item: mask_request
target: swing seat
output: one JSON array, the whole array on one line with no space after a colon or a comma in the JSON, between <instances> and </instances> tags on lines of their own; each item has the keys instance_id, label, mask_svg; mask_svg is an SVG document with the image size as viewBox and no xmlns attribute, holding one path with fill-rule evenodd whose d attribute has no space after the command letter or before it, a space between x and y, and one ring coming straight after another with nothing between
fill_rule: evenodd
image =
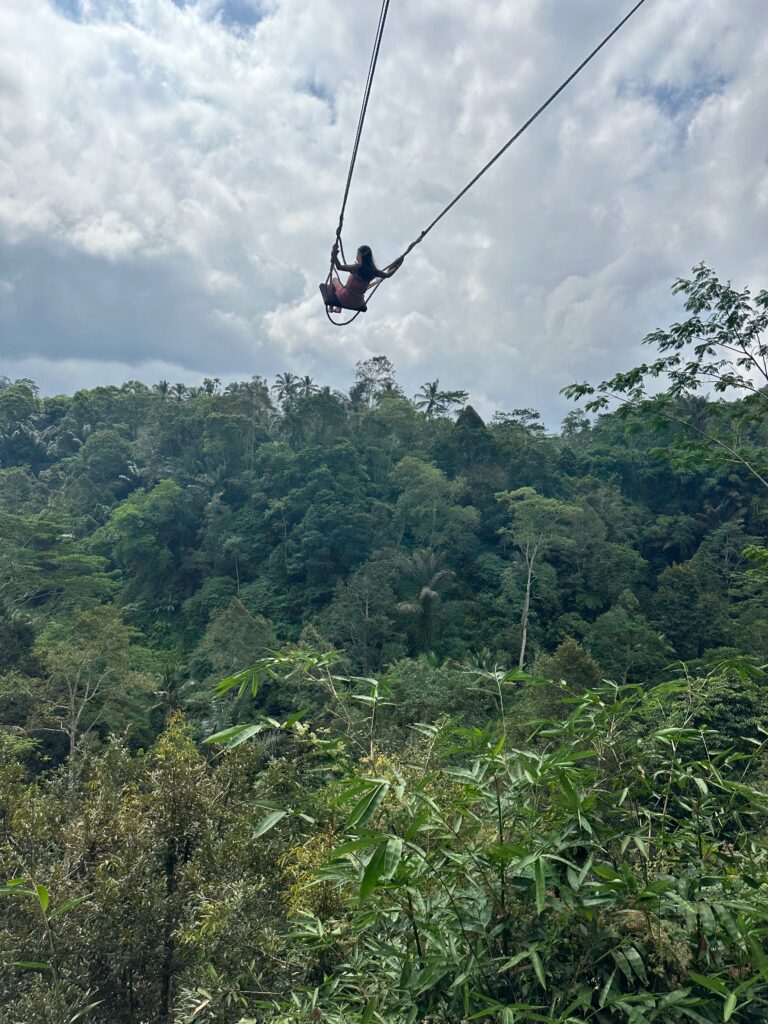
<instances>
[{"instance_id":1,"label":"swing seat","mask_svg":"<svg viewBox=\"0 0 768 1024\"><path fill-rule=\"evenodd\" d=\"M338 297L333 289L326 283L320 283L319 288L326 307L339 307L350 311L363 313L367 312L367 305L355 306L338 299Z\"/></svg>"}]
</instances>

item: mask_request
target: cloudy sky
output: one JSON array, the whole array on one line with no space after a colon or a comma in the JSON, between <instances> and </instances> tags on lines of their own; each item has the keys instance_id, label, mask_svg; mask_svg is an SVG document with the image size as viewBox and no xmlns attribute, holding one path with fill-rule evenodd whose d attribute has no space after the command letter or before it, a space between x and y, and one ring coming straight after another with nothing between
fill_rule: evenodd
<instances>
[{"instance_id":1,"label":"cloudy sky","mask_svg":"<svg viewBox=\"0 0 768 1024\"><path fill-rule=\"evenodd\" d=\"M327 267L379 4L374 0L3 0L0 4L0 374L35 377L47 393L127 379L197 382L208 375L230 379L289 370L348 387L356 360L382 352L394 360L407 391L437 376L444 387L467 388L481 411L536 404L554 426L567 407L556 393L569 381L599 377L631 364L646 331L669 323L678 312L669 284L702 259L739 285L768 286L768 22L765 0L649 0L616 40L427 239L351 328L335 329L326 322L316 289ZM346 219L347 249L366 241L383 265L402 249L630 7L632 0L393 0Z\"/></svg>"}]
</instances>

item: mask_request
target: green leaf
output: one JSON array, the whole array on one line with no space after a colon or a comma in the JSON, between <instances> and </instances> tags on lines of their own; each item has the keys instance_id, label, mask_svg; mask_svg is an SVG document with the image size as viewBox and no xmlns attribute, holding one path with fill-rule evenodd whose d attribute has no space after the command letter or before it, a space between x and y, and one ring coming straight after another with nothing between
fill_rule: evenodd
<instances>
[{"instance_id":1,"label":"green leaf","mask_svg":"<svg viewBox=\"0 0 768 1024\"><path fill-rule=\"evenodd\" d=\"M53 969L51 965L47 963L39 962L18 961L12 963L12 966L26 969L48 971L52 971Z\"/></svg>"},{"instance_id":2,"label":"green leaf","mask_svg":"<svg viewBox=\"0 0 768 1024\"><path fill-rule=\"evenodd\" d=\"M539 955L536 950L530 950L530 957L538 980L543 990L546 990L546 981L542 963Z\"/></svg>"},{"instance_id":3,"label":"green leaf","mask_svg":"<svg viewBox=\"0 0 768 1024\"><path fill-rule=\"evenodd\" d=\"M601 991L598 1002L599 1007L604 1007L608 1001L613 983L616 973L616 968L610 975L603 988Z\"/></svg>"},{"instance_id":4,"label":"green leaf","mask_svg":"<svg viewBox=\"0 0 768 1024\"><path fill-rule=\"evenodd\" d=\"M360 799L351 812L347 821L347 828L364 825L375 813L388 791L390 785L384 781L375 782L368 792Z\"/></svg>"},{"instance_id":5,"label":"green leaf","mask_svg":"<svg viewBox=\"0 0 768 1024\"><path fill-rule=\"evenodd\" d=\"M642 837L638 836L634 836L633 841L635 845L641 854L645 859L649 859L649 855L647 843Z\"/></svg>"},{"instance_id":6,"label":"green leaf","mask_svg":"<svg viewBox=\"0 0 768 1024\"><path fill-rule=\"evenodd\" d=\"M400 861L402 853L402 840L396 837L388 837L377 847L367 865L360 884L359 897L362 903L376 887L379 882L391 879L395 872Z\"/></svg>"},{"instance_id":7,"label":"green leaf","mask_svg":"<svg viewBox=\"0 0 768 1024\"><path fill-rule=\"evenodd\" d=\"M263 818L256 827L251 838L258 838L273 828L281 819L287 815L287 810L273 810Z\"/></svg>"},{"instance_id":8,"label":"green leaf","mask_svg":"<svg viewBox=\"0 0 768 1024\"><path fill-rule=\"evenodd\" d=\"M600 864L595 864L592 871L601 878L613 882L620 882L621 878L617 873L614 868L608 865Z\"/></svg>"},{"instance_id":9,"label":"green leaf","mask_svg":"<svg viewBox=\"0 0 768 1024\"><path fill-rule=\"evenodd\" d=\"M541 859L537 859L534 864L535 895L537 915L541 914L544 908L546 900L546 876L544 863Z\"/></svg>"},{"instance_id":10,"label":"green leaf","mask_svg":"<svg viewBox=\"0 0 768 1024\"><path fill-rule=\"evenodd\" d=\"M213 743L221 743L226 745L228 749L232 749L253 736L261 732L264 727L262 723L247 725L239 725L233 726L212 735L204 741L206 744Z\"/></svg>"},{"instance_id":11,"label":"green leaf","mask_svg":"<svg viewBox=\"0 0 768 1024\"><path fill-rule=\"evenodd\" d=\"M58 907L50 914L49 919L52 921L80 904L90 898L90 894L74 898L66 902L62 906Z\"/></svg>"},{"instance_id":12,"label":"green leaf","mask_svg":"<svg viewBox=\"0 0 768 1024\"><path fill-rule=\"evenodd\" d=\"M725 998L729 995L728 990L724 983L720 979L713 977L709 977L690 971L689 977L703 987Z\"/></svg>"},{"instance_id":13,"label":"green leaf","mask_svg":"<svg viewBox=\"0 0 768 1024\"><path fill-rule=\"evenodd\" d=\"M723 1016L723 1020L727 1022L731 1017L737 1006L737 997L735 993L730 993L724 1003Z\"/></svg>"},{"instance_id":14,"label":"green leaf","mask_svg":"<svg viewBox=\"0 0 768 1024\"><path fill-rule=\"evenodd\" d=\"M307 708L296 712L283 722L281 728L285 730L289 730L295 724L301 720L307 713Z\"/></svg>"},{"instance_id":15,"label":"green leaf","mask_svg":"<svg viewBox=\"0 0 768 1024\"><path fill-rule=\"evenodd\" d=\"M624 954L635 972L642 982L647 985L648 981L644 963L641 956L633 946L629 946L624 949Z\"/></svg>"},{"instance_id":16,"label":"green leaf","mask_svg":"<svg viewBox=\"0 0 768 1024\"><path fill-rule=\"evenodd\" d=\"M82 1019L92 1010L103 1003L103 1000L99 1000L88 1005L77 1012L70 1018L68 1024L75 1024L75 1022Z\"/></svg>"},{"instance_id":17,"label":"green leaf","mask_svg":"<svg viewBox=\"0 0 768 1024\"><path fill-rule=\"evenodd\" d=\"M35 887L40 905L44 913L47 911L49 904L49 893L46 887L38 883Z\"/></svg>"},{"instance_id":18,"label":"green leaf","mask_svg":"<svg viewBox=\"0 0 768 1024\"><path fill-rule=\"evenodd\" d=\"M214 692L217 697L224 695L232 689L238 686L246 685L250 682L253 689L253 695L256 695L258 688L258 680L255 668L248 668L235 673L218 682L213 688Z\"/></svg>"},{"instance_id":19,"label":"green leaf","mask_svg":"<svg viewBox=\"0 0 768 1024\"><path fill-rule=\"evenodd\" d=\"M381 834L377 833L368 836L364 836L343 844L331 851L330 858L334 859L345 856L350 853L354 853L358 851L378 844L381 840Z\"/></svg>"},{"instance_id":20,"label":"green leaf","mask_svg":"<svg viewBox=\"0 0 768 1024\"><path fill-rule=\"evenodd\" d=\"M526 958L530 956L530 950L524 950L503 963L499 968L499 973L502 973L510 969Z\"/></svg>"},{"instance_id":21,"label":"green leaf","mask_svg":"<svg viewBox=\"0 0 768 1024\"><path fill-rule=\"evenodd\" d=\"M22 883L18 882L16 883L0 887L0 894L32 896L37 896L36 890L25 887Z\"/></svg>"},{"instance_id":22,"label":"green leaf","mask_svg":"<svg viewBox=\"0 0 768 1024\"><path fill-rule=\"evenodd\" d=\"M658 1001L658 1009L664 1009L671 1006L677 1005L685 1001L691 993L690 987L669 992Z\"/></svg>"},{"instance_id":23,"label":"green leaf","mask_svg":"<svg viewBox=\"0 0 768 1024\"><path fill-rule=\"evenodd\" d=\"M361 1020L361 1024L370 1024L375 1012L377 1003L377 997L372 997L368 1002L363 1013Z\"/></svg>"}]
</instances>

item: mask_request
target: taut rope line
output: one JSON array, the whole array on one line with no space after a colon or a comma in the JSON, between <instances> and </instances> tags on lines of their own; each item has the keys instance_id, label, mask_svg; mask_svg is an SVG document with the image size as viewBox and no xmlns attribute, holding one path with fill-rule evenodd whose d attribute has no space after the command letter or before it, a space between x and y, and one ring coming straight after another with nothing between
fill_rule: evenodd
<instances>
[{"instance_id":1,"label":"taut rope line","mask_svg":"<svg viewBox=\"0 0 768 1024\"><path fill-rule=\"evenodd\" d=\"M482 177L534 123L561 94L571 84L644 4L647 0L639 0L632 8L531 116L441 211L405 250L399 260L403 260L409 254ZM378 27L359 119L336 236L340 246L343 262L346 262L341 241L341 233L346 205L374 75L390 0L383 0ZM331 318L326 307L327 318L339 327L353 322L362 310L356 312L349 320L339 323ZM332 280L334 265L332 260L327 283ZM381 282L381 278L370 292L371 299ZM392 267L394 260L386 269Z\"/></svg>"}]
</instances>

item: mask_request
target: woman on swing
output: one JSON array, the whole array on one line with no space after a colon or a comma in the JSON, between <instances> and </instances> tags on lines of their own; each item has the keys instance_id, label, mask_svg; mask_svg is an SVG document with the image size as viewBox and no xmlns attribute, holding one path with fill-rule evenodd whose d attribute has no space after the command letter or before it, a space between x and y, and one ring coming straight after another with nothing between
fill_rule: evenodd
<instances>
[{"instance_id":1,"label":"woman on swing","mask_svg":"<svg viewBox=\"0 0 768 1024\"><path fill-rule=\"evenodd\" d=\"M332 265L338 270L349 273L346 284L342 285L338 277L333 277L330 284L324 283L319 286L328 311L337 313L344 309L366 312L367 308L365 301L365 293L376 278L390 278L402 264L403 257L399 258L384 270L379 270L374 261L371 248L365 244L357 250L356 262L351 265L342 264L338 258L339 244L338 239L331 250Z\"/></svg>"}]
</instances>

